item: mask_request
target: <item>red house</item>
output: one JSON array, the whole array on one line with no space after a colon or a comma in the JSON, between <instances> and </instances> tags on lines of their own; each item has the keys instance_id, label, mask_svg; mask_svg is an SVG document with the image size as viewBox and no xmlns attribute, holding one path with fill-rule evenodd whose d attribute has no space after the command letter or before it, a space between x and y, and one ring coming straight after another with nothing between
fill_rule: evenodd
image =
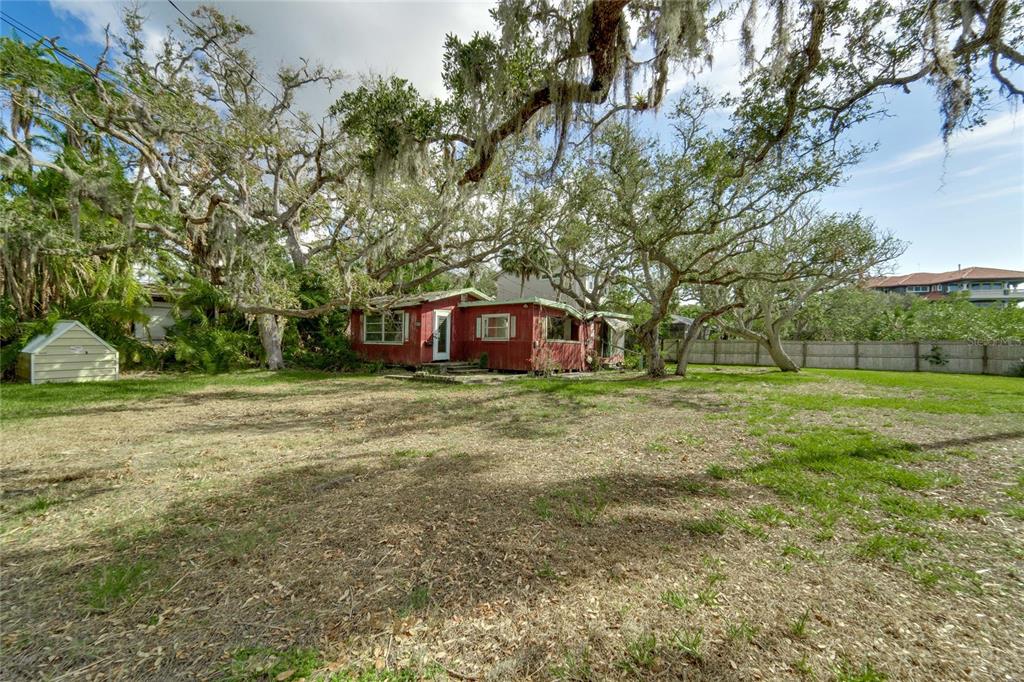
<instances>
[{"instance_id":1,"label":"red house","mask_svg":"<svg viewBox=\"0 0 1024 682\"><path fill-rule=\"evenodd\" d=\"M418 367L435 363L463 361L478 362L490 369L520 371L580 371L590 369L595 360L607 365L620 364L623 359L624 336L630 316L608 312L583 313L564 303L538 298L496 301L475 288L421 293L396 299L373 299L366 309L352 309L350 329L353 347L361 356L388 364Z\"/></svg>"}]
</instances>

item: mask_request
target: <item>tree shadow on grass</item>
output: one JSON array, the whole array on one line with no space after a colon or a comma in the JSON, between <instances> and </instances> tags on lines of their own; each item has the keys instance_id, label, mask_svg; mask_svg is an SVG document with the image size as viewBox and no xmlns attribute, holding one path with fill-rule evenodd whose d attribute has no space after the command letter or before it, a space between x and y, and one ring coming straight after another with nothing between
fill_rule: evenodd
<instances>
[{"instance_id":1,"label":"tree shadow on grass","mask_svg":"<svg viewBox=\"0 0 1024 682\"><path fill-rule=\"evenodd\" d=\"M234 435L309 432L331 427L338 441L347 444L371 444L383 439L446 433L464 426L482 430L497 438L516 440L537 440L561 436L592 416L594 412L608 407L573 394L541 392L527 401L520 400L518 393L503 387L472 387L471 391L439 389L435 387L423 401L405 399L393 401L378 400L354 401L343 404L311 403L296 408L290 396L277 393L261 396L246 414L197 419L182 426L190 432ZM730 409L711 394L702 394L689 400L673 396L662 399L658 393L637 394L653 406L712 413ZM367 387L379 391L380 384Z\"/></svg>"},{"instance_id":2,"label":"tree shadow on grass","mask_svg":"<svg viewBox=\"0 0 1024 682\"><path fill-rule=\"evenodd\" d=\"M366 381L376 379L380 375L332 373L309 370L289 370L278 372L252 370L220 374L164 374L142 378L126 378L115 381L33 385L25 384L4 384L3 420L23 421L50 416L60 416L153 409L152 402L167 400L171 405L180 400L242 399L253 393L251 389L282 386L306 387L276 394L304 395L321 390L319 383L328 382L338 390L348 381L363 381L360 390L374 386ZM208 391L218 387L221 391Z\"/></svg>"},{"instance_id":3,"label":"tree shadow on grass","mask_svg":"<svg viewBox=\"0 0 1024 682\"><path fill-rule=\"evenodd\" d=\"M369 466L340 463L284 468L211 496L180 502L141 529L131 526L109 527L68 550L74 559L64 570L54 570L59 552L10 551L4 558L6 602L19 607L4 617L6 632L16 633L5 654L7 668L15 677L82 670L146 676L153 662L138 658L137 651L166 651L160 675L214 675L223 663L223 652L254 644L324 647L324 643L344 643L357 649L412 615L443 624L471 618L489 604L545 602L582 581L609 581L623 565L640 572L663 556L666 548L695 557L721 541L714 535L696 535L657 512L681 497L698 494L675 478L644 475L572 476L536 483L501 480L496 452L408 458L397 466ZM101 566L146 566L141 582L100 618L83 605L81 587ZM79 651L68 645L71 640L95 643ZM549 500L543 514L535 502ZM469 640L450 647L480 645Z\"/></svg>"},{"instance_id":4,"label":"tree shadow on grass","mask_svg":"<svg viewBox=\"0 0 1024 682\"><path fill-rule=\"evenodd\" d=\"M941 450L949 448L964 447L981 444L1024 439L1024 430L1018 430L991 434L986 434L945 439L922 444L921 447L928 450Z\"/></svg>"}]
</instances>

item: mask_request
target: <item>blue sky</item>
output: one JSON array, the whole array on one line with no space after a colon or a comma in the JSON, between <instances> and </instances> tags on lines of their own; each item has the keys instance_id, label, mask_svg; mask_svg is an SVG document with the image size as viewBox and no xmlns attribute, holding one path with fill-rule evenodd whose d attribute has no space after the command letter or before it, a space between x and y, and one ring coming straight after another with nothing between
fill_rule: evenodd
<instances>
[{"instance_id":1,"label":"blue sky","mask_svg":"<svg viewBox=\"0 0 1024 682\"><path fill-rule=\"evenodd\" d=\"M1024 112L1015 112L997 96L987 127L957 135L947 149L941 144L939 112L932 90L922 82L910 94L894 93L887 96L890 117L864 124L853 133L858 142L877 142L880 148L850 172L848 183L821 196L821 204L829 210L862 212L911 245L896 266L897 272L949 270L972 265L1024 269ZM251 47L266 69L307 56L354 74L379 72L407 77L424 92L440 96L440 57L444 33L451 31L464 37L489 25L486 2L334 3L220 2L223 11L236 15L257 30ZM117 7L111 3L68 0L34 2L6 0L3 10L43 34L60 36L67 46L87 56L96 55L103 25L116 20ZM175 20L174 10L164 1L143 5L157 29ZM315 109L324 102L310 100L304 105ZM11 26L4 24L4 34L10 34ZM391 39L380 39L386 30Z\"/></svg>"}]
</instances>

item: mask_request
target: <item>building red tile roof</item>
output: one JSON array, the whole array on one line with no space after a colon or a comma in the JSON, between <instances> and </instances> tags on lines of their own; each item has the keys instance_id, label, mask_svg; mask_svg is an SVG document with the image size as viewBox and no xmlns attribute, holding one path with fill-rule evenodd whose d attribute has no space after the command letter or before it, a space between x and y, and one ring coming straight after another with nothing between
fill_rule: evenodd
<instances>
[{"instance_id":1,"label":"building red tile roof","mask_svg":"<svg viewBox=\"0 0 1024 682\"><path fill-rule=\"evenodd\" d=\"M870 288L877 288L930 285L956 282L968 280L987 280L1024 279L1024 271L1020 271L972 266L958 270L939 273L928 273L924 272L873 278L866 281L865 285Z\"/></svg>"}]
</instances>

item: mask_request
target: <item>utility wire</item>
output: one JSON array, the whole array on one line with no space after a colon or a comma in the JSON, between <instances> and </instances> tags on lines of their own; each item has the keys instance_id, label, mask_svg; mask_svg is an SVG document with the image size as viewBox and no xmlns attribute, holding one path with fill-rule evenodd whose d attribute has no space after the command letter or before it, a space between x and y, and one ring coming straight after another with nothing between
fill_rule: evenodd
<instances>
[{"instance_id":1,"label":"utility wire","mask_svg":"<svg viewBox=\"0 0 1024 682\"><path fill-rule=\"evenodd\" d=\"M8 13L0 9L0 16L11 25L15 32L21 32L27 37L31 38L39 42L48 44L57 54L65 58L70 66L94 75L92 71L86 69L81 63L77 56L69 52L63 48L52 39L46 37L39 33L23 22L12 16ZM105 79L117 88L120 89L124 88L123 84L111 79Z\"/></svg>"},{"instance_id":2,"label":"utility wire","mask_svg":"<svg viewBox=\"0 0 1024 682\"><path fill-rule=\"evenodd\" d=\"M41 34L23 22L0 9L0 17L11 24L12 28L37 41L48 45L53 51L67 60L68 65L84 72L91 76L97 76L96 72L86 67L78 56L61 47L56 41ZM101 79L110 84L122 95L134 96L128 87L114 77L110 72L100 74ZM182 93L170 86L157 80L153 80L159 87L183 100L194 102L193 98Z\"/></svg>"},{"instance_id":3,"label":"utility wire","mask_svg":"<svg viewBox=\"0 0 1024 682\"><path fill-rule=\"evenodd\" d=\"M226 50L213 38L205 35L205 30L176 4L173 0L166 1L190 24L199 32L201 36L207 39L227 58L240 68L249 70L249 77L268 94L286 111L310 132L315 135L319 135L318 131L302 118L293 112L278 96L273 90L262 83L256 76L254 70L245 65L232 54Z\"/></svg>"}]
</instances>

